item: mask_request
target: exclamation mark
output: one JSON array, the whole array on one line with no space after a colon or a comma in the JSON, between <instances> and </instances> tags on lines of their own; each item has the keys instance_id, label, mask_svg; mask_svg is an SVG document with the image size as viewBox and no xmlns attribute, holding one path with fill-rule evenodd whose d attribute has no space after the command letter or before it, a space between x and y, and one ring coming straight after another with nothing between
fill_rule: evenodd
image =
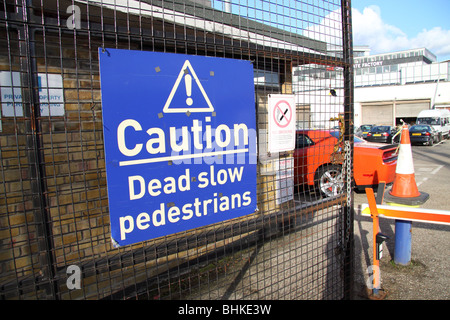
<instances>
[{"instance_id":1,"label":"exclamation mark","mask_svg":"<svg viewBox=\"0 0 450 320\"><path fill-rule=\"evenodd\" d=\"M189 107L190 106L193 104L193 99L191 98L192 88L192 77L190 74L186 74L184 77L186 89L186 92L187 96L186 103Z\"/></svg>"}]
</instances>

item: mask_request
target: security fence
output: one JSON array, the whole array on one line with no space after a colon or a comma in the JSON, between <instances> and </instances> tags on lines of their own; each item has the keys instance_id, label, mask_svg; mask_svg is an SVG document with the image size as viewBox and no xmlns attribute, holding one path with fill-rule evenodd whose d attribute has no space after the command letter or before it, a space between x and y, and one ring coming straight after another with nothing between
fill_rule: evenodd
<instances>
[{"instance_id":1,"label":"security fence","mask_svg":"<svg viewBox=\"0 0 450 320\"><path fill-rule=\"evenodd\" d=\"M0 0L0 51L1 118L0 129L0 298L8 299L350 299L352 288L353 201L352 196L353 109L352 58L350 0L256 1L106 0L72 1ZM159 192L171 193L153 180L140 184L143 177L129 176L123 185L112 183L118 164L108 160L110 135L126 135L149 129L140 125L150 114L165 122L171 115L162 105L148 104L145 113L137 103L119 106L114 102L131 100L133 94L161 95L168 106L178 93L174 84L170 98L157 85L165 82L163 64L152 65L152 74L145 74L156 52L160 59L181 57L193 62L180 71L180 64L172 67L178 71L170 80L187 94L233 98L237 90L252 98L241 115L233 106L239 99L230 100L228 112L218 112L223 100L211 98L202 130L216 130L215 143L219 145L243 132L250 149L244 165L218 171L216 181L206 180L194 168L210 173L213 169L203 155L192 159L194 164L176 163L176 156L156 167L144 163L141 167L147 178L169 176L181 167L185 180L178 174L178 188L196 183L198 188L190 193L191 206L179 209L178 194L161 204L167 215L157 217L175 225L199 216L216 217L211 222L165 231L155 236L156 224L164 222L144 212L138 216L116 216L122 192L132 200L143 196L143 185L148 206ZM231 175L241 168L249 174L244 182L256 187L236 200L232 193ZM237 60L251 66L251 90L239 86L241 68L235 66ZM216 121L225 114L235 122L249 116L248 128L242 125L230 133L225 124L217 126ZM122 146L123 155L132 156L134 151L156 148L152 143L130 144L128 139ZM234 72L213 92L209 85L228 70L216 58L224 58ZM132 109L143 114L127 122L121 122L123 132L110 125ZM218 69L202 74L201 63L194 65L194 59L212 58ZM198 127L197 110L186 110L181 121L191 121L193 138ZM120 77L129 72L128 65L144 71L131 77ZM138 240L119 243L139 228ZM273 131L273 122L283 128L294 121L294 129ZM196 201L209 192L210 199L197 206ZM125 210L133 211L135 201L124 204ZM215 156L215 161L227 158L227 152ZM135 88L149 80L153 87ZM108 62L122 53L125 59ZM169 134L169 128L151 128ZM235 203L248 211L235 211ZM209 203L214 212L207 215L206 208Z\"/></svg>"}]
</instances>

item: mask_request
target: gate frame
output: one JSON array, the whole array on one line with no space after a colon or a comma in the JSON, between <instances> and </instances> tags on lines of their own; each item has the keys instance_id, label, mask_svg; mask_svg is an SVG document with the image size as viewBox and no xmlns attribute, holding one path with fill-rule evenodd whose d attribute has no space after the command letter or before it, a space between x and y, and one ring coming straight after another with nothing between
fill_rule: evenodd
<instances>
[{"instance_id":1,"label":"gate frame","mask_svg":"<svg viewBox=\"0 0 450 320\"><path fill-rule=\"evenodd\" d=\"M33 27L32 22L40 18L34 16L32 0L22 0L22 12L16 12L16 18L21 17L22 22L12 23L10 28L17 28L21 45L20 50L27 53L20 56L20 71L24 88L24 117L29 118L26 122L28 157L30 164L29 170L33 194L34 214L36 220L41 270L40 279L28 279L23 283L34 283L40 287L45 287L48 298L57 299L61 296L58 291L61 282L65 281L65 270L57 270L55 266L53 237L50 225L50 220L45 193L45 165L42 159L43 148L40 136L39 115L40 111L39 100L35 43L35 32L45 25ZM344 113L345 131L344 140L350 144L350 159L353 159L353 117L354 113L352 29L351 24L351 0L341 0L343 55L342 60L325 56L332 65L342 66L344 70ZM354 208L352 192L348 192L351 188L353 173L350 160L347 164L347 179L344 186L347 191L346 204L343 209L344 229L342 248L344 255L344 299L351 299L353 290L353 273L354 241L353 232ZM153 258L145 252L156 252L160 250L166 254L170 251L178 252L183 245L189 248L191 243L186 237L172 243L171 250L167 245L151 246L145 250L138 249L123 253L116 257L107 256L101 259L92 261L92 265L87 264L82 268L84 276L91 274L95 275L103 269L107 272L114 269L114 265L119 269L124 267L128 261L132 267L137 261L147 261ZM250 58L262 51L261 60L269 60L270 67L275 59L279 59L279 70L283 85L282 91L290 92L288 88L291 76L293 61L305 56L280 52L276 53L256 48L248 48L247 54L243 48L224 45L225 50L230 49L233 56L235 49L242 56ZM242 229L254 230L255 226L267 227L265 222L270 220L270 216L279 216L279 212L230 225L223 229L215 235L214 241L224 240L220 236L224 238L227 230L232 232L231 237L242 233ZM324 57L309 54L310 63L317 61L324 62ZM198 43L185 41L186 50L191 44L195 49ZM190 240L194 243L198 243L200 237L196 236ZM207 235L203 234L203 241L209 242ZM326 206L331 201L322 201ZM30 95L27 100L25 91ZM88 30L89 35L94 31ZM294 213L298 208L293 208ZM206 55L209 49L205 49ZM305 208L306 212L311 209Z\"/></svg>"}]
</instances>

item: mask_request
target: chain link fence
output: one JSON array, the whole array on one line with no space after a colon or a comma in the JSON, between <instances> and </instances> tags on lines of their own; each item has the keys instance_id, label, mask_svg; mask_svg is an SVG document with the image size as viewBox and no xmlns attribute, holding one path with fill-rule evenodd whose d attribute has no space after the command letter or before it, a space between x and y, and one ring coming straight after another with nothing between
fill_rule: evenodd
<instances>
[{"instance_id":1,"label":"chain link fence","mask_svg":"<svg viewBox=\"0 0 450 320\"><path fill-rule=\"evenodd\" d=\"M341 0L267 1L96 0L84 1L45 0L0 0L0 68L1 102L0 151L0 299L343 299L350 298L352 286L353 201L352 197L353 99L350 1ZM103 82L99 69L99 54L107 48L129 51L154 52L249 61L253 67L254 103L250 110L255 113L257 142L256 185L256 211L238 217L118 247L111 238L111 220L106 167L102 96ZM270 152L268 145L272 137L269 133L269 99L279 94L293 96L295 107L291 119L296 119L296 148L287 151ZM318 133L336 130L337 136L320 145ZM316 154L309 150L308 141L317 147Z\"/></svg>"}]
</instances>

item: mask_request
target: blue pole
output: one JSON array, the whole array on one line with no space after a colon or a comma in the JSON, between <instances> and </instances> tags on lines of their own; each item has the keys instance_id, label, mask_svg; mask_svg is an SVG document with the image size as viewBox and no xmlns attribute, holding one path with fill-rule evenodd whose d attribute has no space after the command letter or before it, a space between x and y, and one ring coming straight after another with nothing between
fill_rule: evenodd
<instances>
[{"instance_id":1,"label":"blue pole","mask_svg":"<svg viewBox=\"0 0 450 320\"><path fill-rule=\"evenodd\" d=\"M396 220L395 225L395 240L394 261L396 264L407 265L411 262L411 237L412 221Z\"/></svg>"}]
</instances>

